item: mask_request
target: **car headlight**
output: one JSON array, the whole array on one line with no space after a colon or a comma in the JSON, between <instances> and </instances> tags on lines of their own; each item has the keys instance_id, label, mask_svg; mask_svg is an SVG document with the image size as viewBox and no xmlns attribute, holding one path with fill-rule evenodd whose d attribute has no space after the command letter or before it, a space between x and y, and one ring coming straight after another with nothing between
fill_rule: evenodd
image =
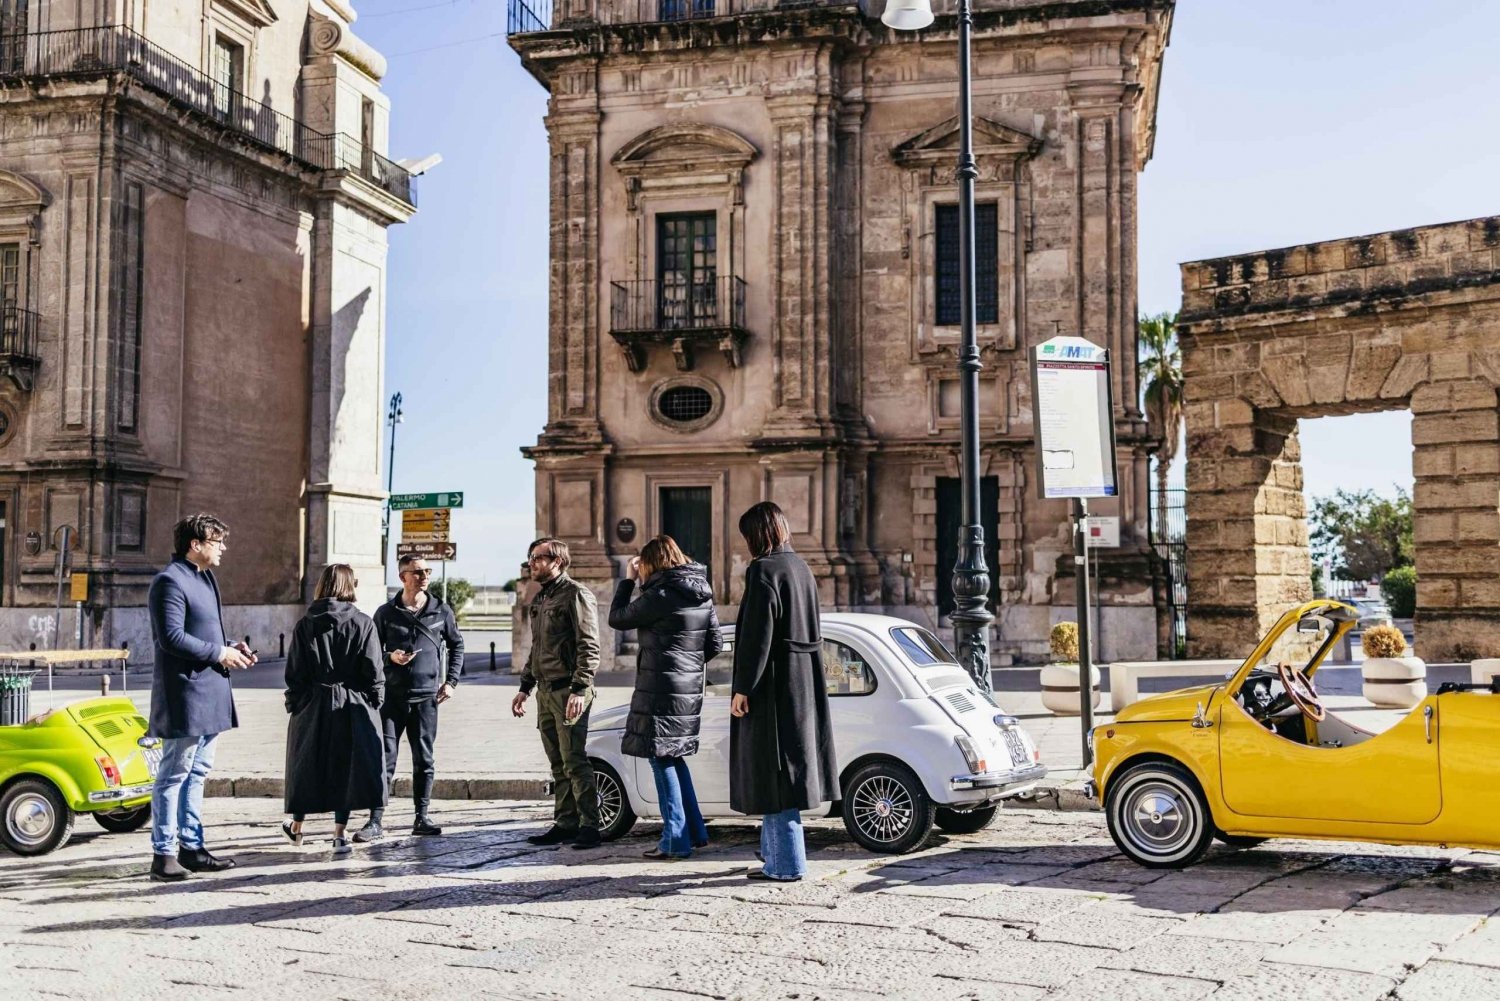
<instances>
[{"instance_id":1,"label":"car headlight","mask_svg":"<svg viewBox=\"0 0 1500 1001\"><path fill-rule=\"evenodd\" d=\"M971 773L982 773L987 771L987 762L980 754L978 746L974 740L967 735L957 735L954 740L960 750Z\"/></svg>"}]
</instances>

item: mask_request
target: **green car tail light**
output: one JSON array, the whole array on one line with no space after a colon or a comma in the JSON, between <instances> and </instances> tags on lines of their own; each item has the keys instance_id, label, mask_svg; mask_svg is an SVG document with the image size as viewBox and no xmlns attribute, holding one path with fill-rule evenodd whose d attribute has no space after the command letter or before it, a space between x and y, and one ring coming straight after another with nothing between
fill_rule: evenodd
<instances>
[{"instance_id":1,"label":"green car tail light","mask_svg":"<svg viewBox=\"0 0 1500 1001\"><path fill-rule=\"evenodd\" d=\"M121 773L113 757L106 754L100 754L94 759L107 786L113 788L121 785Z\"/></svg>"}]
</instances>

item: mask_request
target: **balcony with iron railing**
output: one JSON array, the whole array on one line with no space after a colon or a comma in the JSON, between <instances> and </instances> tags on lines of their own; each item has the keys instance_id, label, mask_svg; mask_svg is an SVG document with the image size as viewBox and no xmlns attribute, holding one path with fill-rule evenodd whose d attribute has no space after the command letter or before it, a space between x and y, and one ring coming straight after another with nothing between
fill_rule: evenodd
<instances>
[{"instance_id":1,"label":"balcony with iron railing","mask_svg":"<svg viewBox=\"0 0 1500 1001\"><path fill-rule=\"evenodd\" d=\"M745 322L746 282L733 275L710 277L700 280L644 280L611 282L610 335L621 345L631 372L645 369L647 349L653 345L670 345L678 368L685 371L693 369L695 349L720 350L733 368L739 366L742 343L749 335Z\"/></svg>"},{"instance_id":2,"label":"balcony with iron railing","mask_svg":"<svg viewBox=\"0 0 1500 1001\"><path fill-rule=\"evenodd\" d=\"M0 303L0 376L8 377L20 390L29 391L33 387L35 373L40 361L37 348L39 318L37 313L20 307L13 302Z\"/></svg>"},{"instance_id":3,"label":"balcony with iron railing","mask_svg":"<svg viewBox=\"0 0 1500 1001\"><path fill-rule=\"evenodd\" d=\"M0 81L97 76L120 72L212 125L229 129L256 145L288 155L315 169L349 171L410 205L415 205L414 182L409 172L349 135L326 135L269 106L212 79L125 26L106 26L0 37Z\"/></svg>"},{"instance_id":4,"label":"balcony with iron railing","mask_svg":"<svg viewBox=\"0 0 1500 1001\"><path fill-rule=\"evenodd\" d=\"M778 0L597 0L583 7L568 0L507 0L507 35L515 35L565 28L580 23L595 23L601 25L645 24L690 21L758 12L767 12L795 5ZM847 3L825 4L824 0L810 0L795 6L847 6Z\"/></svg>"}]
</instances>

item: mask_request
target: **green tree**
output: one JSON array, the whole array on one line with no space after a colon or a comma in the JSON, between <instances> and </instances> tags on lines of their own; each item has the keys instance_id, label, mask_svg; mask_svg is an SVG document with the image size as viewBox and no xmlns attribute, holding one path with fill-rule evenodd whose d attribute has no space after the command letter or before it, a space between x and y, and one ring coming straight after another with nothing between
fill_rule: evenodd
<instances>
[{"instance_id":1,"label":"green tree","mask_svg":"<svg viewBox=\"0 0 1500 1001\"><path fill-rule=\"evenodd\" d=\"M1391 569L1413 565L1413 514L1410 496L1398 487L1394 498L1379 497L1371 490L1348 491L1339 489L1332 496L1315 498L1309 518L1311 547L1315 558L1331 562L1334 577L1349 580L1369 580L1383 578Z\"/></svg>"},{"instance_id":2,"label":"green tree","mask_svg":"<svg viewBox=\"0 0 1500 1001\"><path fill-rule=\"evenodd\" d=\"M1175 332L1176 313L1163 312L1153 316L1143 316L1138 319L1138 377L1142 390L1143 406L1147 419L1164 438L1156 456L1157 488L1158 537L1164 541L1168 534L1166 494L1170 469L1177 453L1183 422L1183 377L1180 351Z\"/></svg>"},{"instance_id":3,"label":"green tree","mask_svg":"<svg viewBox=\"0 0 1500 1001\"><path fill-rule=\"evenodd\" d=\"M1414 566L1402 566L1391 570L1382 580L1381 591L1394 618L1410 618L1414 615L1416 595L1416 572Z\"/></svg>"},{"instance_id":4,"label":"green tree","mask_svg":"<svg viewBox=\"0 0 1500 1001\"><path fill-rule=\"evenodd\" d=\"M502 591L508 593L514 593L518 590L519 580L518 578L511 578L502 584Z\"/></svg>"},{"instance_id":5,"label":"green tree","mask_svg":"<svg viewBox=\"0 0 1500 1001\"><path fill-rule=\"evenodd\" d=\"M461 614L466 606L470 603L475 594L475 588L468 580L461 578L451 578L446 583L446 588L443 580L434 580L430 586L430 592L452 607L456 615Z\"/></svg>"}]
</instances>

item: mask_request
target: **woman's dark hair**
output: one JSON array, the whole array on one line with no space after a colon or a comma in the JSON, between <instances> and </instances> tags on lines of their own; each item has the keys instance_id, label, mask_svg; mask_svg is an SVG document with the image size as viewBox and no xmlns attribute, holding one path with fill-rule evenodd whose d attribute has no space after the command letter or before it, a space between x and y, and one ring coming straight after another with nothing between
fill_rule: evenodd
<instances>
[{"instance_id":1,"label":"woman's dark hair","mask_svg":"<svg viewBox=\"0 0 1500 1001\"><path fill-rule=\"evenodd\" d=\"M653 573L690 563L689 559L671 536L663 534L650 539L641 549L640 558L643 563L649 566Z\"/></svg>"},{"instance_id":2,"label":"woman's dark hair","mask_svg":"<svg viewBox=\"0 0 1500 1001\"><path fill-rule=\"evenodd\" d=\"M764 501L754 505L744 512L740 518L738 528L754 557L761 557L790 541L791 533L785 514L778 505L770 501Z\"/></svg>"},{"instance_id":3,"label":"woman's dark hair","mask_svg":"<svg viewBox=\"0 0 1500 1001\"><path fill-rule=\"evenodd\" d=\"M209 542L224 539L230 531L224 523L210 514L200 513L182 519L174 527L174 555L179 558L186 557L194 541Z\"/></svg>"},{"instance_id":4,"label":"woman's dark hair","mask_svg":"<svg viewBox=\"0 0 1500 1001\"><path fill-rule=\"evenodd\" d=\"M328 565L320 575L315 591L315 600L332 599L342 601L354 601L356 588L358 583L352 567L347 564L336 563Z\"/></svg>"}]
</instances>

